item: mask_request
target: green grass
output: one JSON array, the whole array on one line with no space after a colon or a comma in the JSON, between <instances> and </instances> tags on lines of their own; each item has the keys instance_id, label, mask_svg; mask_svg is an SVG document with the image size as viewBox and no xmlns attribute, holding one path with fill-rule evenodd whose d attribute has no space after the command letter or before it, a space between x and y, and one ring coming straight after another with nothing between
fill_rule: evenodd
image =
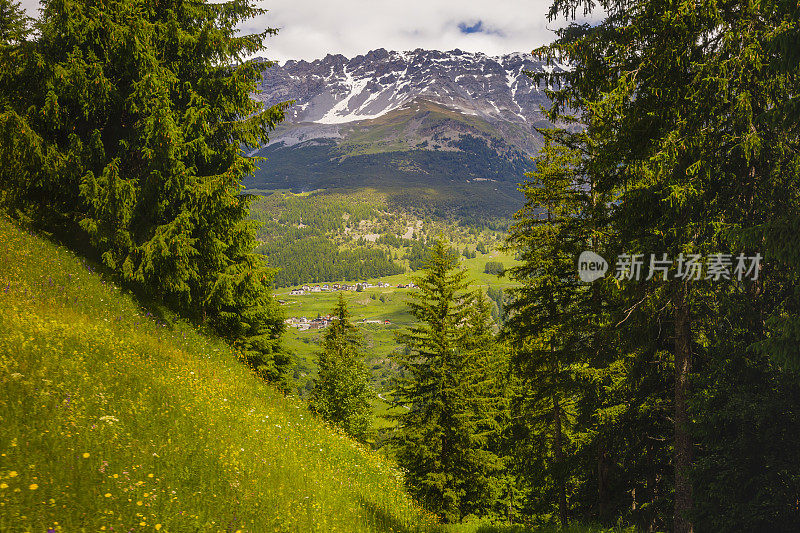
<instances>
[{"instance_id":1,"label":"green grass","mask_svg":"<svg viewBox=\"0 0 800 533\"><path fill-rule=\"evenodd\" d=\"M398 289L396 285L409 283L415 273L407 273L373 280L369 282L385 282L391 284L390 288L370 288L360 292L346 292L342 293L365 342L365 364L371 373L374 386L379 393L390 393L395 370L390 363L390 355L400 349L395 335L412 324L414 318L408 313L407 300L412 289ZM316 374L316 363L315 354L318 350L322 332L318 330L299 331L291 326L284 336L284 345L295 354L298 362L296 376L298 389L305 389ZM307 293L303 295L290 295L290 288L276 290L276 296L285 302L282 308L287 317L306 317L310 319L330 313L338 299L339 292ZM513 285L508 278L484 273L484 267L487 261L500 261L507 267L519 264L511 256L495 250L472 259L462 258L461 264L466 270L474 288L491 286L507 288ZM375 417L374 427L379 431L394 427L395 422L384 417L388 414L396 412L386 402L376 401L373 406ZM363 320L390 320L391 324L358 324Z\"/></svg>"},{"instance_id":2,"label":"green grass","mask_svg":"<svg viewBox=\"0 0 800 533\"><path fill-rule=\"evenodd\" d=\"M301 402L286 398L261 382L236 361L236 355L222 343L176 321L155 318L75 256L0 219L0 393L0 531L182 531L410 532L438 530L438 526L405 493L394 465L312 418Z\"/></svg>"},{"instance_id":3,"label":"green grass","mask_svg":"<svg viewBox=\"0 0 800 533\"><path fill-rule=\"evenodd\" d=\"M0 221L0 349L0 532L79 531L373 532L521 533L529 530L470 524L443 527L408 498L394 464L314 419L299 401L282 396L243 368L227 345L167 316L154 317L82 260L43 239L17 229L4 218ZM575 527L567 531L586 533L600 530ZM376 409L387 409L389 404L377 399ZM545 533L557 529L530 530Z\"/></svg>"},{"instance_id":4,"label":"green grass","mask_svg":"<svg viewBox=\"0 0 800 533\"><path fill-rule=\"evenodd\" d=\"M444 530L449 533L634 533L635 529L606 528L598 526L587 526L579 524L574 524L564 528L557 526L539 526L532 528L528 528L524 526L514 525L505 526L501 525L467 524L458 524L456 525L445 526Z\"/></svg>"}]
</instances>

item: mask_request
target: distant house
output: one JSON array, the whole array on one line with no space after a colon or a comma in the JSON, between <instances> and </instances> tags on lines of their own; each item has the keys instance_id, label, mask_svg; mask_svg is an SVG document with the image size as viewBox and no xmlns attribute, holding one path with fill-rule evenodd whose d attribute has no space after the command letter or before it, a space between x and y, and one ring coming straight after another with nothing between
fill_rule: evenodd
<instances>
[{"instance_id":1,"label":"distant house","mask_svg":"<svg viewBox=\"0 0 800 533\"><path fill-rule=\"evenodd\" d=\"M302 288L303 291L308 292L310 291L310 287L306 285L305 284Z\"/></svg>"},{"instance_id":2,"label":"distant house","mask_svg":"<svg viewBox=\"0 0 800 533\"><path fill-rule=\"evenodd\" d=\"M320 286L315 286L311 288L310 291L311 292L317 293L322 292L322 290Z\"/></svg>"},{"instance_id":3,"label":"distant house","mask_svg":"<svg viewBox=\"0 0 800 533\"><path fill-rule=\"evenodd\" d=\"M399 284L398 283L397 288L403 289L404 288L408 288L408 285L406 284Z\"/></svg>"},{"instance_id":4,"label":"distant house","mask_svg":"<svg viewBox=\"0 0 800 533\"><path fill-rule=\"evenodd\" d=\"M322 286L322 290L325 291L329 291L330 289L329 285L326 284Z\"/></svg>"},{"instance_id":5,"label":"distant house","mask_svg":"<svg viewBox=\"0 0 800 533\"><path fill-rule=\"evenodd\" d=\"M388 320L384 320L384 325L388 325L391 324L390 320L386 319Z\"/></svg>"},{"instance_id":6,"label":"distant house","mask_svg":"<svg viewBox=\"0 0 800 533\"><path fill-rule=\"evenodd\" d=\"M322 316L311 321L309 325L309 329L323 329L329 325L330 321Z\"/></svg>"},{"instance_id":7,"label":"distant house","mask_svg":"<svg viewBox=\"0 0 800 533\"><path fill-rule=\"evenodd\" d=\"M291 296L292 295L302 295L306 292L302 289L294 289L290 291Z\"/></svg>"}]
</instances>

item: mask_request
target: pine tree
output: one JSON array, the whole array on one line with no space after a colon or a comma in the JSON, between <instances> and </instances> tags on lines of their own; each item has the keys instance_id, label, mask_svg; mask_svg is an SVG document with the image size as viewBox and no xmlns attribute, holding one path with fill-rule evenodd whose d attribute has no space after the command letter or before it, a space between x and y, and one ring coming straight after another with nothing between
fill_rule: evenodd
<instances>
[{"instance_id":1,"label":"pine tree","mask_svg":"<svg viewBox=\"0 0 800 533\"><path fill-rule=\"evenodd\" d=\"M20 177L35 172L42 160L40 151L35 148L35 136L24 117L24 97L31 86L30 76L25 76L28 65L36 57L32 52L33 44L30 39L32 22L26 15L20 3L9 0L0 0L0 207L13 208L19 204L23 182Z\"/></svg>"},{"instance_id":2,"label":"pine tree","mask_svg":"<svg viewBox=\"0 0 800 533\"><path fill-rule=\"evenodd\" d=\"M488 306L482 297L478 307L474 309L475 296L467 290L468 284L465 271L458 267L458 256L439 239L431 248L426 270L413 279L418 288L412 295L408 305L417 322L399 338L406 352L396 358L402 369L395 393L395 403L410 409L399 416L400 427L393 439L399 464L407 473L406 481L412 493L430 510L448 522L457 522L468 513L490 506L493 502L491 478L499 467L498 458L488 447L488 435L494 431L494 415L481 371L486 369L484 359L491 348L488 327Z\"/></svg>"},{"instance_id":3,"label":"pine tree","mask_svg":"<svg viewBox=\"0 0 800 533\"><path fill-rule=\"evenodd\" d=\"M497 326L492 317L492 303L483 292L477 291L466 321L467 334L463 349L474 368L463 385L469 397L474 425L473 442L475 459L480 463L480 469L474 470L472 478L468 480L466 493L462 507L462 516L508 517L507 501L502 500L508 491L508 485L512 478L507 473L507 455L503 433L508 424L509 404L509 371L510 357L508 348L499 342L496 334Z\"/></svg>"},{"instance_id":4,"label":"pine tree","mask_svg":"<svg viewBox=\"0 0 800 533\"><path fill-rule=\"evenodd\" d=\"M29 19L26 15L19 1L5 0L0 0L0 46L5 47L21 43L28 37L30 28Z\"/></svg>"},{"instance_id":5,"label":"pine tree","mask_svg":"<svg viewBox=\"0 0 800 533\"><path fill-rule=\"evenodd\" d=\"M283 327L279 311L269 292L272 274L255 250L255 223L247 218L251 196L242 194L241 178L255 171L257 161L244 156L243 150L266 144L268 132L283 118L284 103L265 109L250 97L269 62L244 60L261 49L272 28L256 35L238 35L238 24L265 12L247 0L220 3L168 1L156 5L138 0L51 0L44 2L35 43L16 59L18 89L0 118L0 130L7 141L0 144L0 161L8 163L0 173L7 205L86 253L91 253L129 285L148 298L163 302L183 315L209 325L241 348L243 359L266 378L281 379L290 363L277 342Z\"/></svg>"},{"instance_id":6,"label":"pine tree","mask_svg":"<svg viewBox=\"0 0 800 533\"><path fill-rule=\"evenodd\" d=\"M535 433L543 429L551 442L550 447L539 451L553 456L546 468L555 484L558 515L563 527L568 524L568 460L564 457L568 446L568 424L565 410L574 389L572 364L580 360L581 351L577 340L583 331L578 324L581 318L576 302L584 290L575 276L575 257L586 241L581 232L571 231L587 204L586 195L578 186L577 168L581 160L577 153L548 139L537 162L537 170L521 188L526 198L526 206L515 216L516 224L511 228L507 243L516 249L524 263L511 269L511 278L522 284L511 291L512 301L508 308L504 334L515 345L515 363L526 391L517 404L529 417Z\"/></svg>"},{"instance_id":7,"label":"pine tree","mask_svg":"<svg viewBox=\"0 0 800 533\"><path fill-rule=\"evenodd\" d=\"M350 320L351 316L341 292L337 304L331 313L333 321L323 335L322 350L318 355L318 374L311 392L310 405L312 410L319 414L323 419L339 427L352 437L365 442L372 424L372 411L371 404L374 394L369 382L369 376L362 362L363 339L357 329Z\"/></svg>"},{"instance_id":8,"label":"pine tree","mask_svg":"<svg viewBox=\"0 0 800 533\"><path fill-rule=\"evenodd\" d=\"M542 57L570 62L575 67L558 75L542 74L556 89L549 93L554 103L550 110L551 121L576 119L566 116L576 109L587 133L587 166L598 179L598 190L609 197L610 217L597 221L596 231L608 236L630 253L666 252L674 260L679 253L748 252L765 250L771 265L763 268L761 281L686 282L682 280L643 283L639 289L623 288L631 312L621 318L615 348L639 351L639 358L653 356L652 365L665 365L658 354L669 353L673 377L663 383L672 389L674 507L671 518L676 532L693 531L694 487L690 477L697 445L691 431L692 382L706 382L701 369L708 368L725 336L717 317L726 315L733 300L739 308L736 318L750 328L749 346L774 354L778 360L792 360L796 336L797 298L784 291L796 266L797 204L797 135L793 101L785 96L797 94L796 59L797 30L789 23L798 12L793 3L702 2L690 5L647 1L634 3L604 2L607 15L603 22L592 26L572 24L560 30L557 42L540 50ZM550 18L561 14L574 18L576 6L592 7L591 2L556 0L551 7ZM619 365L632 381L638 379L621 354ZM765 321L767 302L773 302L774 315ZM651 383L649 395L658 390L663 386ZM745 298L728 297L743 292Z\"/></svg>"}]
</instances>

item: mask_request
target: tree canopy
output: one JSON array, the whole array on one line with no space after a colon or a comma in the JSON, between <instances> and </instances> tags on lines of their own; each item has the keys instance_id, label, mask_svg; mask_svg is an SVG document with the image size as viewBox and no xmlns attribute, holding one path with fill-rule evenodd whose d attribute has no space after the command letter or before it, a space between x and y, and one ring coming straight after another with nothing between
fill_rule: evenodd
<instances>
[{"instance_id":1,"label":"tree canopy","mask_svg":"<svg viewBox=\"0 0 800 533\"><path fill-rule=\"evenodd\" d=\"M318 355L318 374L311 392L310 407L325 420L340 428L353 437L362 441L366 440L372 424L372 411L371 400L375 397L362 361L363 338L350 320L351 316L341 292L339 294L337 303L331 314L333 320L323 335L321 351Z\"/></svg>"},{"instance_id":2,"label":"tree canopy","mask_svg":"<svg viewBox=\"0 0 800 533\"><path fill-rule=\"evenodd\" d=\"M19 16L8 16L5 4L2 10L7 42L2 53L12 60L0 75L3 90L0 113L0 186L6 208L98 259L128 285L184 315L207 323L228 339L238 340L244 359L268 378L278 379L289 360L280 353L277 340L282 327L281 316L269 292L272 275L254 249L254 223L247 219L250 197L242 194L241 177L253 172L257 163L242 151L266 143L269 131L282 120L286 103L265 109L250 97L269 62L244 60L263 48L265 39L276 32L270 28L259 34L238 35L237 24L265 12L247 0L212 3L196 0L153 3L137 0L45 0L33 35L23 31Z\"/></svg>"}]
</instances>

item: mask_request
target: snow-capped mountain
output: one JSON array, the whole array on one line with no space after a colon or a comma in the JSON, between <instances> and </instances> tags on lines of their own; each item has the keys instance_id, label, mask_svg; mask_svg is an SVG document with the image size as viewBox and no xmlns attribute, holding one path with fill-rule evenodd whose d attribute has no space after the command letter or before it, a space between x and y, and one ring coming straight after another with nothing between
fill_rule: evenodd
<instances>
[{"instance_id":1,"label":"snow-capped mountain","mask_svg":"<svg viewBox=\"0 0 800 533\"><path fill-rule=\"evenodd\" d=\"M269 104L291 99L297 102L289 114L289 122L311 122L319 124L338 124L377 118L418 98L424 98L467 114L479 116L487 120L498 120L527 124L541 120L538 106L548 102L542 90L524 72L563 68L545 65L526 54L517 53L496 57L456 50L448 52L420 49L408 52L392 52L379 49L351 59L338 55L330 55L314 62L290 61L279 67L268 69L265 73L258 98Z\"/></svg>"},{"instance_id":2,"label":"snow-capped mountain","mask_svg":"<svg viewBox=\"0 0 800 533\"><path fill-rule=\"evenodd\" d=\"M252 96L268 105L293 99L286 121L270 136L271 144L253 152L270 160L246 183L250 188L308 190L319 188L379 187L402 191L405 198L412 190L438 191L439 202L455 201L455 190L466 195L479 211L481 201L507 212L520 204L517 186L532 167L531 158L543 143L535 128L548 125L539 107L548 104L545 88L534 83L525 71L558 72L563 66L547 66L526 54L517 53L496 57L456 50L448 52L420 49L409 52L394 52L380 49L349 59L339 54L312 61L291 61L265 70L258 93Z\"/></svg>"}]
</instances>

